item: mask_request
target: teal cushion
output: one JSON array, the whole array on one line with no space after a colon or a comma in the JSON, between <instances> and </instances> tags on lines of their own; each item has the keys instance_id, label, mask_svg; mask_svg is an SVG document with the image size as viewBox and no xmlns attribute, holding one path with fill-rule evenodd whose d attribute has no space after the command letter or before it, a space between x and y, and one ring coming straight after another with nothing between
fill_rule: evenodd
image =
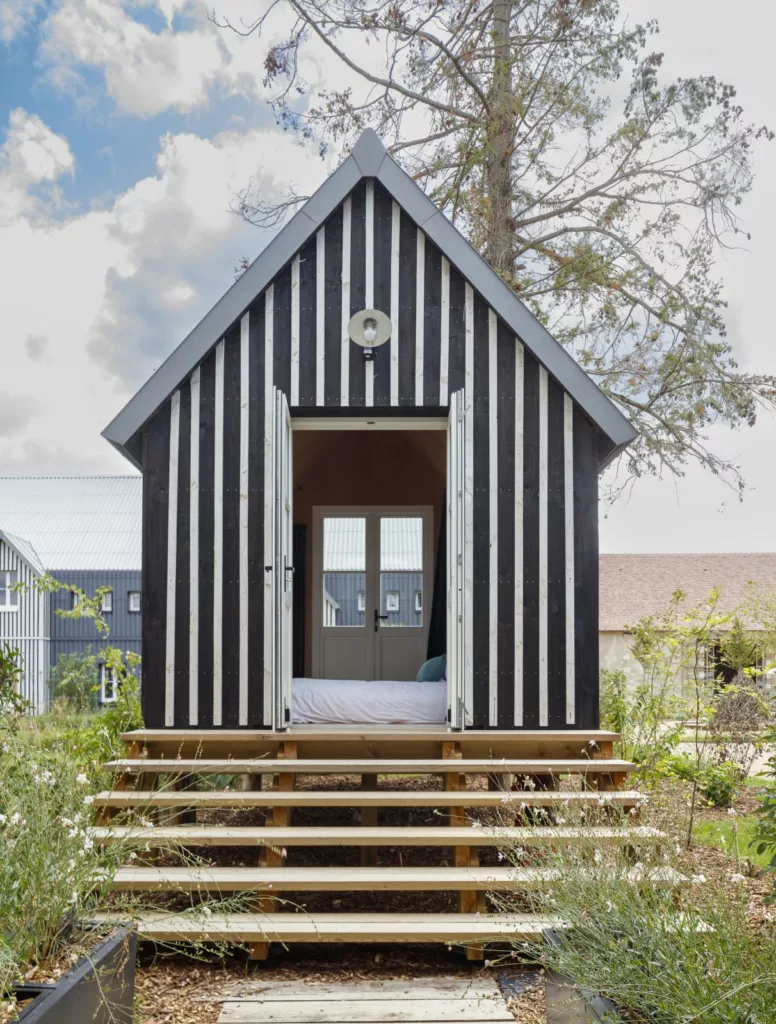
<instances>
[{"instance_id":1,"label":"teal cushion","mask_svg":"<svg viewBox=\"0 0 776 1024\"><path fill-rule=\"evenodd\" d=\"M423 664L418 672L416 679L418 682L439 681L445 677L446 665L446 654L430 659Z\"/></svg>"}]
</instances>

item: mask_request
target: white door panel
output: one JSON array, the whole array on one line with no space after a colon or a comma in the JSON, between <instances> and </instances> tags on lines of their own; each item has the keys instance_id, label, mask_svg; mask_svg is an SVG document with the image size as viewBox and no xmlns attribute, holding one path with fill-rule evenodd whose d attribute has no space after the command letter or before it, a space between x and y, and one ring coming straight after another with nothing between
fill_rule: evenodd
<instances>
[{"instance_id":1,"label":"white door panel","mask_svg":"<svg viewBox=\"0 0 776 1024\"><path fill-rule=\"evenodd\" d=\"M465 597L465 559L466 513L465 487L466 477L465 411L464 392L459 390L451 396L448 431L447 500L447 667L449 724L454 729L463 729L471 719L471 708L466 706L466 673L467 603Z\"/></svg>"},{"instance_id":2,"label":"white door panel","mask_svg":"<svg viewBox=\"0 0 776 1024\"><path fill-rule=\"evenodd\" d=\"M273 579L275 618L274 641L274 690L273 729L286 729L290 723L293 646L292 612L293 606L293 531L292 426L287 400L284 393L275 388L275 415L273 445L274 483L274 533L275 551Z\"/></svg>"}]
</instances>

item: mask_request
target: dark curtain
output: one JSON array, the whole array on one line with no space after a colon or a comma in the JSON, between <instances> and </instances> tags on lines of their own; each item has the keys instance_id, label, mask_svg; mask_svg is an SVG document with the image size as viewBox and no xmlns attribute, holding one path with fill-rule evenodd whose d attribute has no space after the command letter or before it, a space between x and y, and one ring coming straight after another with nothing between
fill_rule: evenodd
<instances>
[{"instance_id":1,"label":"dark curtain","mask_svg":"<svg viewBox=\"0 0 776 1024\"><path fill-rule=\"evenodd\" d=\"M293 636L292 669L293 677L305 677L304 661L305 657L305 592L306 570L306 540L307 526L303 524L293 524L293 562L294 566L293 581Z\"/></svg>"},{"instance_id":2,"label":"dark curtain","mask_svg":"<svg viewBox=\"0 0 776 1024\"><path fill-rule=\"evenodd\" d=\"M437 657L446 653L447 574L446 555L446 494L443 492L442 507L442 516L439 533L434 572L433 593L432 598L428 637L427 658Z\"/></svg>"}]
</instances>

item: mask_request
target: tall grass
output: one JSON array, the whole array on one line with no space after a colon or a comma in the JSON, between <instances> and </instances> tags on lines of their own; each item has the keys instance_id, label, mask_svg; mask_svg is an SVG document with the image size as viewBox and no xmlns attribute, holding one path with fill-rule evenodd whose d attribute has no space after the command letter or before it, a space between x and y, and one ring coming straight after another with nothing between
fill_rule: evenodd
<instances>
[{"instance_id":1,"label":"tall grass","mask_svg":"<svg viewBox=\"0 0 776 1024\"><path fill-rule=\"evenodd\" d=\"M49 743L29 720L20 725L0 718L0 931L0 993L4 996L25 971L79 936L82 920L105 901L110 875L127 853L119 844L99 848L88 833L94 821L93 803L99 775L95 759L87 757L85 750L67 742Z\"/></svg>"},{"instance_id":2,"label":"tall grass","mask_svg":"<svg viewBox=\"0 0 776 1024\"><path fill-rule=\"evenodd\" d=\"M556 944L532 947L531 953L539 962L573 979L577 984L611 998L634 1024L770 1024L776 1020L776 944L773 933L755 927L747 921L747 900L742 887L734 898L697 877L680 896L672 886L649 881L651 872L676 867L666 854L639 865L621 852L595 850L590 847L558 853L552 860L559 877L532 896L533 909L545 914L550 910L562 923ZM501 903L514 910L517 896L509 896Z\"/></svg>"}]
</instances>

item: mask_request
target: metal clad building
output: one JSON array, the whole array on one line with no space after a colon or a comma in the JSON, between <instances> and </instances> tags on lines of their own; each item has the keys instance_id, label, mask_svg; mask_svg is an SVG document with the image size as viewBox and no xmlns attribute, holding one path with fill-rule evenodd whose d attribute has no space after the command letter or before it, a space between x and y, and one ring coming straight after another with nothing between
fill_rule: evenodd
<instances>
[{"instance_id":1,"label":"metal clad building","mask_svg":"<svg viewBox=\"0 0 776 1024\"><path fill-rule=\"evenodd\" d=\"M123 650L141 654L141 538L142 483L139 476L99 476L91 477L0 477L0 639L21 650L23 669L21 692L41 711L48 702L48 673L61 655L85 650L90 645L95 654L107 643L89 619L67 619L56 614L58 608L70 609L73 599L70 590L41 595L33 583L46 572L60 582L78 587L91 596L98 587L112 586L111 610L103 613L110 629L108 643ZM22 582L25 590L4 598L3 583ZM4 572L15 573L13 580L3 577ZM130 601L138 610L130 611Z\"/></svg>"}]
</instances>

